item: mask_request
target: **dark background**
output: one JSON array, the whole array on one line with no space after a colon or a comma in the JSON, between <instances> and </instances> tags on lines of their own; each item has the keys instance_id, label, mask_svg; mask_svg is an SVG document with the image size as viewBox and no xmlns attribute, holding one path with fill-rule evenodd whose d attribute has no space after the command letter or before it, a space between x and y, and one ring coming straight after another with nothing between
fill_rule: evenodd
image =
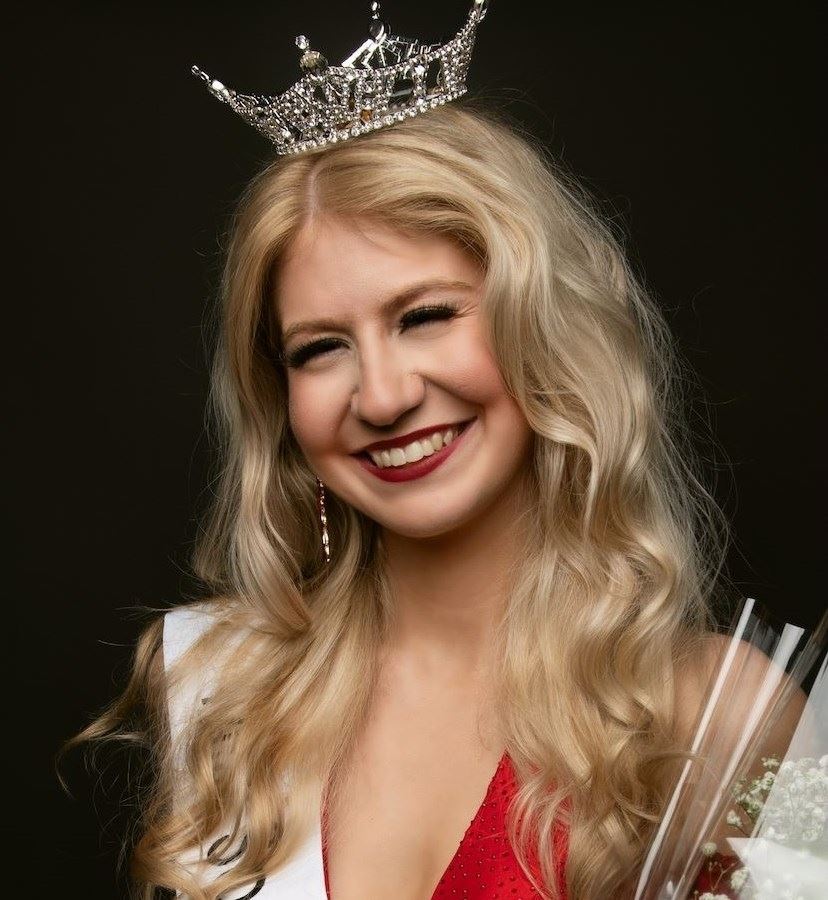
<instances>
[{"instance_id":1,"label":"dark background","mask_svg":"<svg viewBox=\"0 0 828 900\"><path fill-rule=\"evenodd\" d=\"M22 158L6 172L7 214L16 236L7 266L12 431L8 471L15 536L10 570L11 644L19 711L10 711L16 757L6 776L25 793L6 845L30 850L27 896L121 897L113 872L125 818L118 805L118 760L101 779L85 773L76 754L65 766L75 799L62 795L51 769L54 750L116 693L141 622L135 607L173 605L192 590L185 563L208 488L208 443L202 430L208 376L202 323L218 279L221 239L229 213L244 184L270 156L269 145L188 73L193 62L240 91L277 92L299 77L294 36L302 31L334 62L364 39L367 2L320 0L309 4L37 4L12 33L13 77L5 83L14 118L8 141ZM815 430L823 415L818 376L826 349L821 325L824 249L818 229L825 201L817 141L817 21L803 8L751 7L547 5L499 1L481 26L469 85L532 130L580 177L629 236L629 251L665 310L682 352L697 371L719 448L706 447L709 477L732 520L736 539L729 570L740 591L761 598L783 616L812 625L825 602L818 572L824 455ZM388 2L384 9L396 32L424 37L447 36L464 20L466 1Z\"/></svg>"}]
</instances>

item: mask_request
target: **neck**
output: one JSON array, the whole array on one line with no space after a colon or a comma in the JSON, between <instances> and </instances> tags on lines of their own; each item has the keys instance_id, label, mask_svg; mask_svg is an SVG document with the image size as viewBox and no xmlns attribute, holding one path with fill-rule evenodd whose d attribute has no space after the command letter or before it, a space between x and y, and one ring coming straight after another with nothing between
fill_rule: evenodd
<instances>
[{"instance_id":1,"label":"neck","mask_svg":"<svg viewBox=\"0 0 828 900\"><path fill-rule=\"evenodd\" d=\"M495 502L485 514L444 535L426 539L413 539L388 532L383 534L387 571L394 601L394 614L384 648L390 655L415 655L423 671L471 673L485 669L491 660L493 632L502 614L511 581L512 570L524 544L526 493L517 489Z\"/></svg>"}]
</instances>

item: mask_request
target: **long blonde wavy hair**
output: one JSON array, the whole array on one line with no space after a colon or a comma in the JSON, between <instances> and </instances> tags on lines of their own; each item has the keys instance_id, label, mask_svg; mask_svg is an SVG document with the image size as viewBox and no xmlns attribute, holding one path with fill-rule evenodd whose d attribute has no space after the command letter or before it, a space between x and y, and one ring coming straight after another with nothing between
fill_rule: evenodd
<instances>
[{"instance_id":1,"label":"long blonde wavy hair","mask_svg":"<svg viewBox=\"0 0 828 900\"><path fill-rule=\"evenodd\" d=\"M506 609L498 628L497 709L520 786L508 818L509 839L527 872L530 849L541 859L542 896L558 897L550 848L556 818L570 828L565 887L573 900L622 896L665 799L681 747L676 731L676 673L710 628L710 605L723 560L727 525L700 479L684 417L683 369L663 319L632 273L617 239L580 188L515 128L473 106L453 104L338 146L275 160L247 188L233 220L223 279L211 398L222 454L214 500L197 543L193 568L205 585L216 623L170 672L163 672L161 617L148 627L139 641L133 673L123 695L73 742L106 739L140 740L149 746L152 773L131 868L143 898L160 886L210 900L277 869L288 860L319 815L319 797L331 789L370 705L379 649L392 611L378 524L330 493L327 507L334 559L326 567L320 548L314 476L289 428L287 382L281 359L274 287L280 259L305 221L320 213L368 219L410 233L446 236L466 249L485 269L483 315L506 387L533 429L531 540L515 566ZM221 659L216 689L177 747L171 746L165 697L170 684L196 668ZM198 885L179 859L229 822L232 839L247 836L239 862L211 886ZM189 786L182 795L176 759L183 760Z\"/></svg>"}]
</instances>

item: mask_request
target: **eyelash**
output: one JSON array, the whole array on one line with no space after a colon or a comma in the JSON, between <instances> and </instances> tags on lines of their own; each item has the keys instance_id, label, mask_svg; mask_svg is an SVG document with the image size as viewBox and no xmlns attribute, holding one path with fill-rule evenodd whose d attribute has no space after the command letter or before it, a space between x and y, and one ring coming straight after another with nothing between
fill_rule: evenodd
<instances>
[{"instance_id":1,"label":"eyelash","mask_svg":"<svg viewBox=\"0 0 828 900\"><path fill-rule=\"evenodd\" d=\"M445 320L452 318L458 312L455 307L445 303L438 303L433 305L418 307L408 311L401 317L401 322L407 327L424 324L430 321ZM342 343L338 338L325 338L320 340L315 340L299 346L289 354L285 354L283 358L289 368L299 368L310 359L323 354Z\"/></svg>"}]
</instances>

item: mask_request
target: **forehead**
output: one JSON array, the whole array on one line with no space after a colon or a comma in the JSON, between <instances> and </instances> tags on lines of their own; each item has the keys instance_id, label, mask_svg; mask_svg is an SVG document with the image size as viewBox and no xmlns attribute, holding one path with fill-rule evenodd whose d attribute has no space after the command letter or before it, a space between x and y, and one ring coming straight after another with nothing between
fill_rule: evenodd
<instances>
[{"instance_id":1,"label":"forehead","mask_svg":"<svg viewBox=\"0 0 828 900\"><path fill-rule=\"evenodd\" d=\"M385 298L403 291L410 285L431 280L464 281L474 285L482 279L482 273L472 257L451 240L442 236L407 234L385 225L350 219L326 217L310 221L297 235L283 258L277 274L275 304L280 326L285 329L297 320L320 316L352 315L369 310Z\"/></svg>"}]
</instances>

